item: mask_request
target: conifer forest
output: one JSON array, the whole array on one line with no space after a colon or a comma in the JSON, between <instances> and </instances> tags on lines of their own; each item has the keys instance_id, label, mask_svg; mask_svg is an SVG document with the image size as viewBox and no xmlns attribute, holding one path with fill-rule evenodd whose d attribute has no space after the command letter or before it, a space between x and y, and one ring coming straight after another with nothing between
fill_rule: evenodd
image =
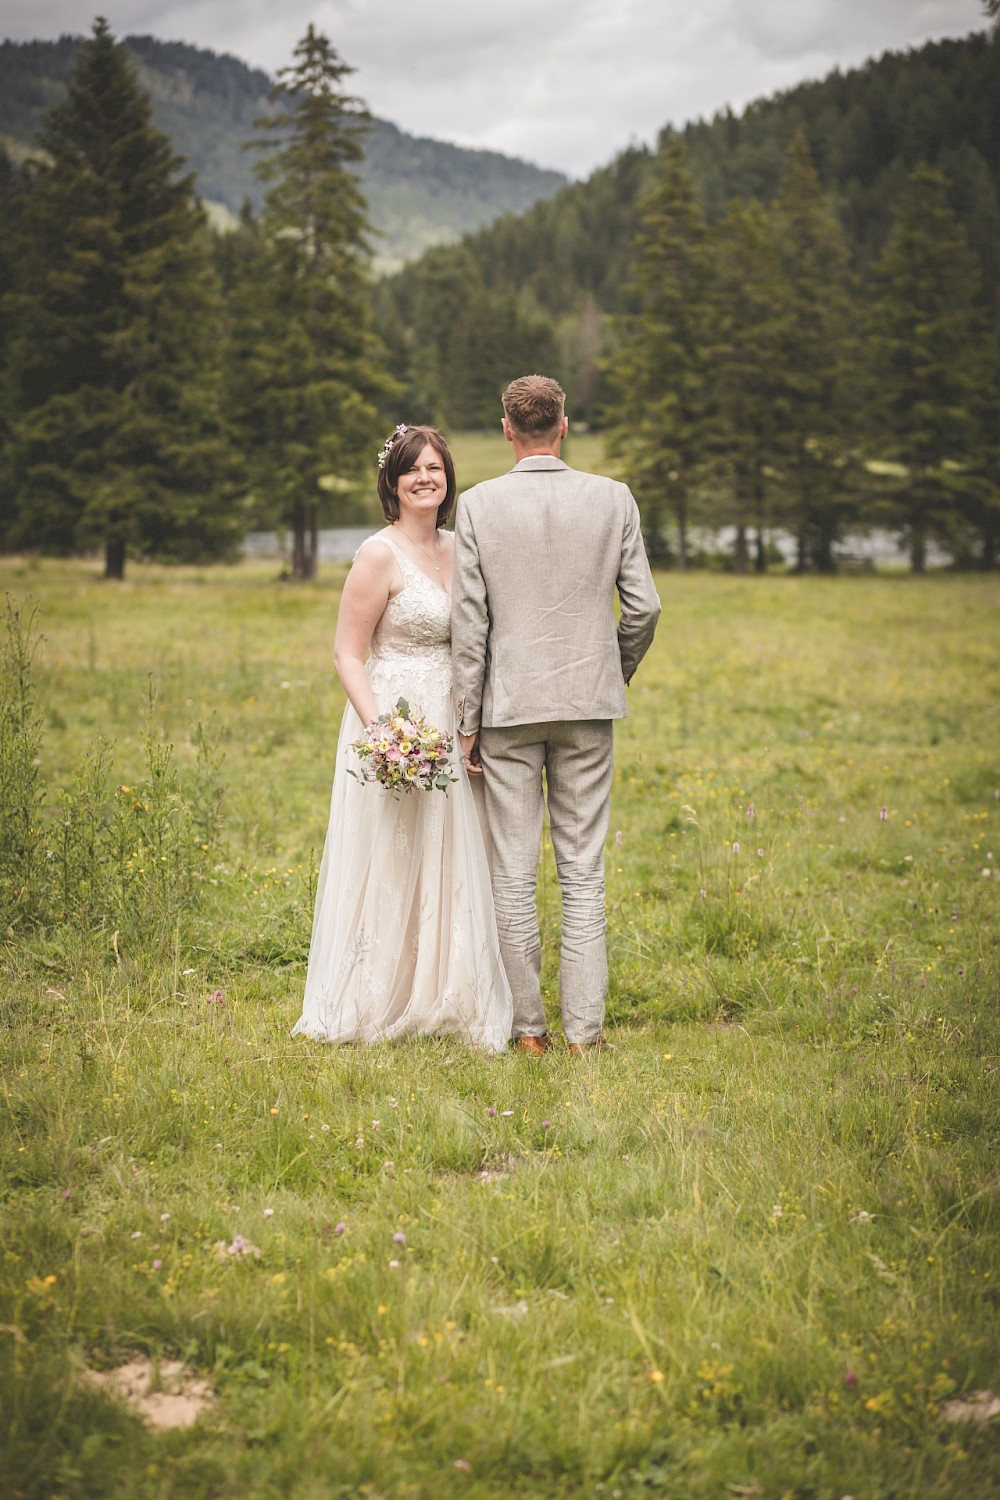
<instances>
[{"instance_id":1,"label":"conifer forest","mask_svg":"<svg viewBox=\"0 0 1000 1500\"><path fill-rule=\"evenodd\" d=\"M371 215L359 182L372 122L335 47L311 26L247 132L258 191L233 228L213 228L201 204L199 180L152 121L150 100L124 47L101 20L73 55L63 95L45 111L31 150L0 157L0 549L65 554L100 549L109 577L122 577L129 557L184 561L233 557L248 529L280 528L291 538L294 576L314 576L318 528L371 516L371 454L396 420L433 421L448 433L496 428L502 386L529 368L555 373L566 389L573 430L602 433L607 463L634 487L653 558L685 568L698 559L690 537L699 527L724 532L735 571L767 570L775 530L793 538L798 571L834 572L844 538L877 528L896 534L918 572L936 543L958 568L995 568L1000 536L1000 42L994 29L882 59L662 135L656 148L633 147L585 179L453 243L434 246L391 274L374 274Z\"/></svg>"}]
</instances>

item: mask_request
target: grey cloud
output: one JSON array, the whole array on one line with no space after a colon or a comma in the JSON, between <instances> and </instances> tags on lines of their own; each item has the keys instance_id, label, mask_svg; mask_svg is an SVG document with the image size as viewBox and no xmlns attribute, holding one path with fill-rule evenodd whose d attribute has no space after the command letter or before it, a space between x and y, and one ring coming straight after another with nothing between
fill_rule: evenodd
<instances>
[{"instance_id":1,"label":"grey cloud","mask_svg":"<svg viewBox=\"0 0 1000 1500\"><path fill-rule=\"evenodd\" d=\"M120 0L108 16L115 33L145 32L234 54L272 73L290 62L294 46L311 20L356 70L351 87L379 114L409 131L500 150L582 175L635 140L651 141L662 125L710 115L728 103L734 106L887 50L919 44L932 37L963 34L984 24L979 0L700 0L550 0L505 0L503 7L486 0L291 0ZM43 10L25 0L0 0L0 30L18 39L89 30L95 11L81 0L49 0Z\"/></svg>"}]
</instances>

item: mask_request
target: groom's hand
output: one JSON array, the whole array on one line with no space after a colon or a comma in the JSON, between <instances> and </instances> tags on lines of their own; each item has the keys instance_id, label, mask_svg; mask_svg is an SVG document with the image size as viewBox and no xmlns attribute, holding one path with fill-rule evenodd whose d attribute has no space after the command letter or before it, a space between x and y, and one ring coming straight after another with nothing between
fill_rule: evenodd
<instances>
[{"instance_id":1,"label":"groom's hand","mask_svg":"<svg viewBox=\"0 0 1000 1500\"><path fill-rule=\"evenodd\" d=\"M463 762L468 773L472 775L482 775L482 766L479 753L479 734L469 735L459 733L460 746Z\"/></svg>"}]
</instances>

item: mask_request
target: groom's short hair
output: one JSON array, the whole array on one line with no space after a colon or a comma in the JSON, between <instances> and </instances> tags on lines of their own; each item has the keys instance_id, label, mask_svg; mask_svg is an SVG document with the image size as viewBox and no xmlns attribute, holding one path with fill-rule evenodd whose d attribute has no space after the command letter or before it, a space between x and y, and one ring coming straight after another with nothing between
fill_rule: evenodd
<instances>
[{"instance_id":1,"label":"groom's short hair","mask_svg":"<svg viewBox=\"0 0 1000 1500\"><path fill-rule=\"evenodd\" d=\"M502 395L503 409L511 429L520 436L536 438L549 436L559 428L564 416L565 392L554 379L538 374L531 374L512 380Z\"/></svg>"}]
</instances>

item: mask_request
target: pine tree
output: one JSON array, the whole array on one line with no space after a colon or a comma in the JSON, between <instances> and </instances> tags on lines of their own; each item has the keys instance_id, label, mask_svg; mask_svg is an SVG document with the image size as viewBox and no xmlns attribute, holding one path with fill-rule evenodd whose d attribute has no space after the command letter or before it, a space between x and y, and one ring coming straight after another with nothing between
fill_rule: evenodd
<instances>
[{"instance_id":1,"label":"pine tree","mask_svg":"<svg viewBox=\"0 0 1000 1500\"><path fill-rule=\"evenodd\" d=\"M720 353L718 384L721 424L717 452L731 491L736 532L735 567L740 573L748 568L747 530L752 523L756 529L756 571L767 571L766 535L768 487L776 465L780 439L778 411L782 383L779 362L788 309L787 285L782 278L773 222L759 203L733 204L714 234L720 301Z\"/></svg>"},{"instance_id":2,"label":"pine tree","mask_svg":"<svg viewBox=\"0 0 1000 1500\"><path fill-rule=\"evenodd\" d=\"M620 460L637 496L651 552L662 549L662 523L671 512L677 528L679 568L687 567L690 512L698 483L706 472L718 431L719 414L716 387L718 348L718 309L715 270L709 234L679 142L669 144L660 176L642 204L632 286L633 309L622 321L623 340L606 365L611 385L609 451Z\"/></svg>"},{"instance_id":3,"label":"pine tree","mask_svg":"<svg viewBox=\"0 0 1000 1500\"><path fill-rule=\"evenodd\" d=\"M12 467L18 507L14 541L59 551L103 543L108 577L123 577L127 550L177 557L216 555L231 548L242 526L225 490L232 455L219 417L217 299L203 215L165 137L150 125L150 107L122 48L99 18L90 40L81 48L65 100L51 111L38 141L48 158L32 191L28 220L33 256L14 301Z\"/></svg>"},{"instance_id":4,"label":"pine tree","mask_svg":"<svg viewBox=\"0 0 1000 1500\"><path fill-rule=\"evenodd\" d=\"M363 156L362 139L369 117L358 101L342 92L342 82L352 71L312 24L295 50L295 64L281 71L268 100L275 110L254 123L267 139L252 143L268 152L257 169L267 186L256 254L249 257L234 296L234 344L230 375L231 407L252 467L255 490L275 519L288 526L293 537L293 576L301 580L316 576L318 528L332 478L349 476L375 450L382 425L376 402L397 388L379 366L380 353L369 327L369 225L354 168Z\"/></svg>"},{"instance_id":5,"label":"pine tree","mask_svg":"<svg viewBox=\"0 0 1000 1500\"><path fill-rule=\"evenodd\" d=\"M847 479L852 423L852 392L856 379L856 342L847 249L843 234L823 192L804 134L799 130L789 147L774 211L780 266L785 285L785 306L777 357L782 384L774 410L780 422L779 453L787 499L787 517L797 536L799 570L810 566L823 573L834 570L833 546L850 518L855 503Z\"/></svg>"},{"instance_id":6,"label":"pine tree","mask_svg":"<svg viewBox=\"0 0 1000 1500\"><path fill-rule=\"evenodd\" d=\"M964 230L949 206L947 180L939 170L920 164L897 201L892 233L876 269L876 297L871 314L871 397L878 457L904 465L908 474L895 499L895 519L908 535L913 571L924 571L928 539L935 535L948 541L956 535L961 511L981 521L987 558L995 547L996 481L989 477L995 452L996 346L982 309L977 257L969 249Z\"/></svg>"}]
</instances>

